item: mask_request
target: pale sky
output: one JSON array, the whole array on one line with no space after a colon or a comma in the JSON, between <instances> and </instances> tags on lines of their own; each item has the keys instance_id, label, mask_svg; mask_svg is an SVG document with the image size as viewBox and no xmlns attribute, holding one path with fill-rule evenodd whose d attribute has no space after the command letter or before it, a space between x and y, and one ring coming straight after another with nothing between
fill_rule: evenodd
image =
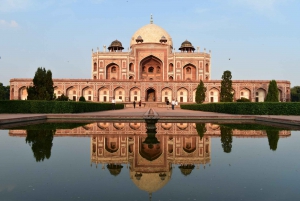
<instances>
[{"instance_id":1,"label":"pale sky","mask_svg":"<svg viewBox=\"0 0 300 201\"><path fill-rule=\"evenodd\" d=\"M136 30L150 22L150 15L153 14L154 23L165 29L170 34L177 52L183 41L187 39L196 47L200 46L201 52L205 48L212 51L212 74L211 79L220 79L225 70L230 70L234 80L290 80L292 86L300 85L300 0L179 0L64 0L0 0L0 82L8 86L10 78L33 78L34 74L38 67L44 67L51 70L54 78L72 78L87 79L91 78L91 49L103 49L103 45L109 46L112 41L117 39L122 42L125 51L127 51L132 36Z\"/></svg>"}]
</instances>

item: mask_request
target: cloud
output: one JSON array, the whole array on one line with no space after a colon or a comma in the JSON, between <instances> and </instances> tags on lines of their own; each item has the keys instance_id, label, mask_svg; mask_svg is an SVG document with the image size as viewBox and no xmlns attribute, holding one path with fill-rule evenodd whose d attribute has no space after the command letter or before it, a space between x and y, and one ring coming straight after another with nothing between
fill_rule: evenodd
<instances>
[{"instance_id":1,"label":"cloud","mask_svg":"<svg viewBox=\"0 0 300 201\"><path fill-rule=\"evenodd\" d=\"M0 27L5 27L14 28L18 28L19 26L19 24L14 20L9 21L11 22L4 20L0 20Z\"/></svg>"},{"instance_id":2,"label":"cloud","mask_svg":"<svg viewBox=\"0 0 300 201\"><path fill-rule=\"evenodd\" d=\"M267 10L274 10L276 6L280 5L278 4L286 3L292 0L232 0L235 2L241 4L247 4L245 5L250 6L255 9L260 11Z\"/></svg>"},{"instance_id":3,"label":"cloud","mask_svg":"<svg viewBox=\"0 0 300 201\"><path fill-rule=\"evenodd\" d=\"M104 2L106 0L91 0L92 3L98 4Z\"/></svg>"},{"instance_id":4,"label":"cloud","mask_svg":"<svg viewBox=\"0 0 300 201\"><path fill-rule=\"evenodd\" d=\"M0 0L0 11L5 12L9 12L16 11L25 10L30 6L31 2L31 0Z\"/></svg>"}]
</instances>

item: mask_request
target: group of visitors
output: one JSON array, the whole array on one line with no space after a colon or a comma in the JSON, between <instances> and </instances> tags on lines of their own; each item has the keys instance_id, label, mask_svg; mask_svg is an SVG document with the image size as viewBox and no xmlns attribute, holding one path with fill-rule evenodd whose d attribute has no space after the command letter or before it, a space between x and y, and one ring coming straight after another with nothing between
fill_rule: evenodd
<instances>
[{"instance_id":1,"label":"group of visitors","mask_svg":"<svg viewBox=\"0 0 300 201\"><path fill-rule=\"evenodd\" d=\"M178 101L174 99L171 101L171 106L172 110L174 110L176 105L178 105ZM112 100L112 109L115 110L116 101L114 97ZM167 109L169 109L170 102L168 98L166 101ZM134 99L133 104L134 110L136 107L136 102ZM139 107L140 109L142 104L141 100L138 102Z\"/></svg>"},{"instance_id":2,"label":"group of visitors","mask_svg":"<svg viewBox=\"0 0 300 201\"><path fill-rule=\"evenodd\" d=\"M134 99L133 104L134 110L136 106L136 101ZM138 102L139 107L140 109L142 104L141 100Z\"/></svg>"},{"instance_id":3,"label":"group of visitors","mask_svg":"<svg viewBox=\"0 0 300 201\"><path fill-rule=\"evenodd\" d=\"M173 99L171 102L172 110L174 110L175 106L178 105L178 101ZM168 109L169 109L169 105L170 105L169 99L168 98L166 102L167 108Z\"/></svg>"}]
</instances>

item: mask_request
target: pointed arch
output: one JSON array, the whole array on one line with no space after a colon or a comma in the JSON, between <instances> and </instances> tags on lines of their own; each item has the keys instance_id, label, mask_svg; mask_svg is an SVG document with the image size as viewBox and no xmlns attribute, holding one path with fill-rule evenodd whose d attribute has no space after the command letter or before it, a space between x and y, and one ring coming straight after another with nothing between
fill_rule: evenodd
<instances>
[{"instance_id":1,"label":"pointed arch","mask_svg":"<svg viewBox=\"0 0 300 201\"><path fill-rule=\"evenodd\" d=\"M162 80L162 72L163 62L158 58L152 55L150 55L141 60L140 65L140 75L141 79L146 80Z\"/></svg>"},{"instance_id":2,"label":"pointed arch","mask_svg":"<svg viewBox=\"0 0 300 201\"><path fill-rule=\"evenodd\" d=\"M220 93L219 89L218 89L214 87L212 88L208 91L209 102L219 102L220 94Z\"/></svg>"},{"instance_id":3,"label":"pointed arch","mask_svg":"<svg viewBox=\"0 0 300 201\"><path fill-rule=\"evenodd\" d=\"M93 88L89 86L87 86L83 88L82 91L82 95L85 99L87 101L93 101L93 94L94 96Z\"/></svg>"},{"instance_id":4,"label":"pointed arch","mask_svg":"<svg viewBox=\"0 0 300 201\"><path fill-rule=\"evenodd\" d=\"M195 81L196 79L196 66L190 63L186 64L183 68L183 80Z\"/></svg>"},{"instance_id":5,"label":"pointed arch","mask_svg":"<svg viewBox=\"0 0 300 201\"><path fill-rule=\"evenodd\" d=\"M177 90L177 95L176 97L177 101L182 103L183 102L188 102L188 90L184 87L182 87Z\"/></svg>"},{"instance_id":6,"label":"pointed arch","mask_svg":"<svg viewBox=\"0 0 300 201\"><path fill-rule=\"evenodd\" d=\"M121 102L125 101L125 89L122 87L118 87L114 89L114 94L115 100Z\"/></svg>"},{"instance_id":7,"label":"pointed arch","mask_svg":"<svg viewBox=\"0 0 300 201\"><path fill-rule=\"evenodd\" d=\"M137 101L141 100L141 91L138 87L134 87L129 90L130 94L130 102Z\"/></svg>"},{"instance_id":8,"label":"pointed arch","mask_svg":"<svg viewBox=\"0 0 300 201\"><path fill-rule=\"evenodd\" d=\"M119 65L118 65L115 63L111 63L107 65L106 68L106 79L108 80L119 79L120 69Z\"/></svg>"},{"instance_id":9,"label":"pointed arch","mask_svg":"<svg viewBox=\"0 0 300 201\"><path fill-rule=\"evenodd\" d=\"M255 102L264 102L265 98L266 98L266 94L267 94L265 89L263 88L258 88L257 90L256 88L255 97Z\"/></svg>"},{"instance_id":10,"label":"pointed arch","mask_svg":"<svg viewBox=\"0 0 300 201\"><path fill-rule=\"evenodd\" d=\"M166 102L168 98L169 101L171 101L173 96L173 92L171 88L167 87L166 87L162 89L161 94L162 99L161 100L162 102Z\"/></svg>"},{"instance_id":11,"label":"pointed arch","mask_svg":"<svg viewBox=\"0 0 300 201\"><path fill-rule=\"evenodd\" d=\"M19 95L18 99L21 100L27 100L28 92L27 91L27 87L25 86L23 86L19 88Z\"/></svg>"}]
</instances>

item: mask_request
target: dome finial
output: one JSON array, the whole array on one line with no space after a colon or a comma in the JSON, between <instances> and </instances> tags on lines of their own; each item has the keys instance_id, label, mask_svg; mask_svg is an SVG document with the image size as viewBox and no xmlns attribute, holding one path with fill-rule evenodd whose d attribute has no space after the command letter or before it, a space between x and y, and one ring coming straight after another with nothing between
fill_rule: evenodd
<instances>
[{"instance_id":1,"label":"dome finial","mask_svg":"<svg viewBox=\"0 0 300 201\"><path fill-rule=\"evenodd\" d=\"M151 13L150 24L153 24L153 18Z\"/></svg>"}]
</instances>

